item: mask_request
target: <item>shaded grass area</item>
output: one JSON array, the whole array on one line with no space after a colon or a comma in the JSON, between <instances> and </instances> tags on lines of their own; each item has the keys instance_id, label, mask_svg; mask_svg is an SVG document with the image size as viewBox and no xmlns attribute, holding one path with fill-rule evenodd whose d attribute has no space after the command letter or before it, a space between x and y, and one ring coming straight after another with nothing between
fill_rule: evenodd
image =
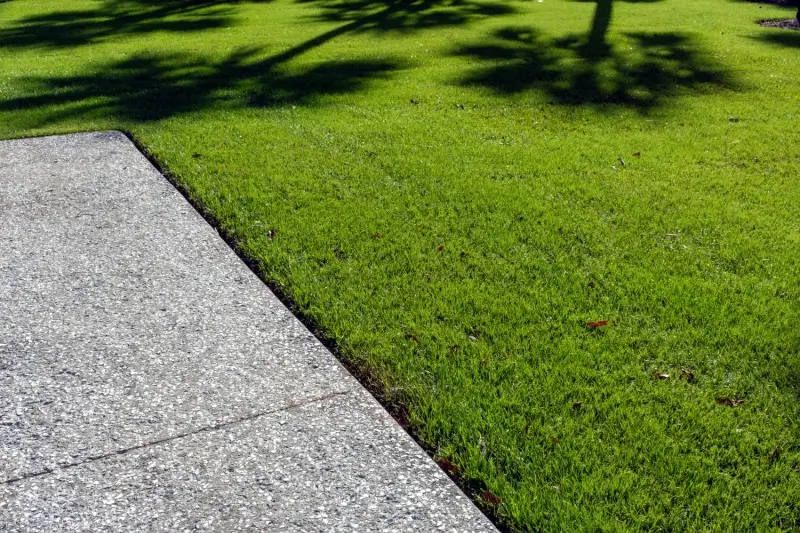
<instances>
[{"instance_id":1,"label":"shaded grass area","mask_svg":"<svg viewBox=\"0 0 800 533\"><path fill-rule=\"evenodd\" d=\"M381 382L386 400L403 406L416 433L438 455L458 466L463 481L501 497L500 505L483 504L514 531L790 531L800 527L800 357L798 248L800 224L797 45L791 33L756 26L758 18L786 16L786 9L712 0L645 2L342 1L11 1L0 5L0 137L103 128L131 130L281 288L339 346L342 357ZM716 399L745 400L734 408Z\"/></svg>"},{"instance_id":2,"label":"shaded grass area","mask_svg":"<svg viewBox=\"0 0 800 533\"><path fill-rule=\"evenodd\" d=\"M553 100L564 105L588 103L611 105L621 104L644 109L662 104L662 100L685 89L715 88L733 85L726 72L720 70L698 53L697 43L689 36L674 32L656 33L634 32L621 36L620 41L630 43L629 49L636 53L620 53L590 39L585 42L578 35L549 40L531 27L508 26L495 31L492 39L476 45L471 44L457 50L458 54L474 57L485 66L466 79L465 84L491 87L500 92L518 92L538 88L550 94Z\"/></svg>"}]
</instances>

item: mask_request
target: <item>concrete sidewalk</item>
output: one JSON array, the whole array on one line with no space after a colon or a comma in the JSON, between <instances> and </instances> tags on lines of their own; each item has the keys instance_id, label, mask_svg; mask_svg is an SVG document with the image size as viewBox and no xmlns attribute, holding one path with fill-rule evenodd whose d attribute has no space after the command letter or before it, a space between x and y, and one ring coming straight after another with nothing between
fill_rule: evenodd
<instances>
[{"instance_id":1,"label":"concrete sidewalk","mask_svg":"<svg viewBox=\"0 0 800 533\"><path fill-rule=\"evenodd\" d=\"M380 406L260 282L195 211L120 132L95 133L0 142L0 531L118 531L431 532L435 531L488 532L497 531Z\"/></svg>"}]
</instances>

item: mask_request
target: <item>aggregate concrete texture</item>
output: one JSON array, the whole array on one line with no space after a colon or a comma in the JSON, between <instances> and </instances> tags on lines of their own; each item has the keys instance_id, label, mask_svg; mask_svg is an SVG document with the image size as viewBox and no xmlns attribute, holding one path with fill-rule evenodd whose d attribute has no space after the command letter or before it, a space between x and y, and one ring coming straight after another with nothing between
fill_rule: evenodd
<instances>
[{"instance_id":1,"label":"aggregate concrete texture","mask_svg":"<svg viewBox=\"0 0 800 533\"><path fill-rule=\"evenodd\" d=\"M126 137L117 131L0 142L0 531L298 531L495 532L495 528L398 425L260 281Z\"/></svg>"}]
</instances>

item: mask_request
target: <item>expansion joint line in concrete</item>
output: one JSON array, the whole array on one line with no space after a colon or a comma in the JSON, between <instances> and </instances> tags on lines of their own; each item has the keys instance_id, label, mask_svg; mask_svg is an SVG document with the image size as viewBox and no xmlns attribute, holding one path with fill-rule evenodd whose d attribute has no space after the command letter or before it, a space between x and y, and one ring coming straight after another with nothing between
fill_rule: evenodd
<instances>
[{"instance_id":1,"label":"expansion joint line in concrete","mask_svg":"<svg viewBox=\"0 0 800 533\"><path fill-rule=\"evenodd\" d=\"M198 428L160 439L102 454L87 457L78 461L59 465L54 468L46 468L42 470L23 474L17 477L0 481L0 485L8 485L30 479L81 466L131 452L167 443L198 434L217 431L258 419L262 417L328 400L335 397L347 395L352 391L338 391L301 400L281 407L252 414L232 420Z\"/></svg>"}]
</instances>

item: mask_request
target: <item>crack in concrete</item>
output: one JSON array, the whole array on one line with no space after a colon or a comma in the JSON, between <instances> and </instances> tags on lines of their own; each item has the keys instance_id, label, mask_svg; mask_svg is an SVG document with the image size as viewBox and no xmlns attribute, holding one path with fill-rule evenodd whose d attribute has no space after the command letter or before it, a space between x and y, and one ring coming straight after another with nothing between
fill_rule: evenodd
<instances>
[{"instance_id":1,"label":"crack in concrete","mask_svg":"<svg viewBox=\"0 0 800 533\"><path fill-rule=\"evenodd\" d=\"M313 397L292 403L285 406L252 414L232 420L207 426L137 445L124 448L101 454L86 457L78 461L60 465L54 468L46 468L39 471L27 473L17 477L3 480L0 485L8 485L54 473L55 471L67 470L105 459L154 446L163 444L198 434L225 429L238 424L255 420L262 417L300 407L320 402L336 397L350 394L352 390L344 390Z\"/></svg>"}]
</instances>

